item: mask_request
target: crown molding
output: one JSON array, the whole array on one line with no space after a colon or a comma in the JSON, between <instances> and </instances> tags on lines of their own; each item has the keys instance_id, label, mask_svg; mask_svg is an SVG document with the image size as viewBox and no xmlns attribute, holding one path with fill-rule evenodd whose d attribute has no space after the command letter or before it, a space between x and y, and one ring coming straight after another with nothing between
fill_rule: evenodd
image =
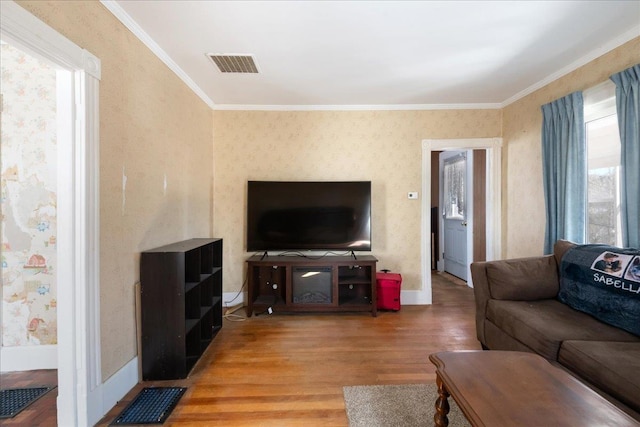
<instances>
[{"instance_id":1,"label":"crown molding","mask_svg":"<svg viewBox=\"0 0 640 427\"><path fill-rule=\"evenodd\" d=\"M239 110L246 111L411 111L434 110L459 110L498 109L502 108L500 103L491 103L479 104L400 104L378 105L256 105L216 104L212 110L233 111Z\"/></svg>"},{"instance_id":2,"label":"crown molding","mask_svg":"<svg viewBox=\"0 0 640 427\"><path fill-rule=\"evenodd\" d=\"M170 69L199 97L211 108L214 108L215 104L207 95L178 65L137 23L133 18L122 9L115 0L100 0L100 3L104 6L128 29L139 39Z\"/></svg>"},{"instance_id":3,"label":"crown molding","mask_svg":"<svg viewBox=\"0 0 640 427\"><path fill-rule=\"evenodd\" d=\"M234 104L216 104L171 58L118 4L116 0L100 0L100 2L156 55L163 62L199 97L213 110L228 111L237 111L241 110L250 111L403 111L444 110L487 109L502 109L603 55L640 35L640 24L618 37L597 47L593 51L507 99L502 102L494 103L446 104L400 104L378 105L256 105Z\"/></svg>"},{"instance_id":4,"label":"crown molding","mask_svg":"<svg viewBox=\"0 0 640 427\"><path fill-rule=\"evenodd\" d=\"M631 30L612 40L599 46L588 54L584 56L540 81L518 93L503 102L499 108L503 108L546 86L556 80L570 73L631 40L640 36L640 24Z\"/></svg>"}]
</instances>

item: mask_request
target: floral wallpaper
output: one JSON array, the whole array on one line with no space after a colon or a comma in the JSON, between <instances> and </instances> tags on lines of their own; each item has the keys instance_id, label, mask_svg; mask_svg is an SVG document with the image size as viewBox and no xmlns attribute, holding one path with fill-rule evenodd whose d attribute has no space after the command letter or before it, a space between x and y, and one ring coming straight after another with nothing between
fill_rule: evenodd
<instances>
[{"instance_id":1,"label":"floral wallpaper","mask_svg":"<svg viewBox=\"0 0 640 427\"><path fill-rule=\"evenodd\" d=\"M140 275L140 251L194 237L212 237L212 198L213 156L211 108L196 95L189 87L98 1L18 0L19 5L76 44L99 58L101 62L101 77L99 85L100 151L100 312L101 368L103 381L110 378L137 355L136 293Z\"/></svg>"},{"instance_id":2,"label":"floral wallpaper","mask_svg":"<svg viewBox=\"0 0 640 427\"><path fill-rule=\"evenodd\" d=\"M418 289L420 280L419 237L420 202L407 200L406 191L420 191L420 141L425 138L501 137L503 130L512 147L503 147L503 230L504 244L511 253L531 252L530 234L538 235L545 224L527 208L539 209L537 170L533 170L531 153L539 151L534 142L541 99L525 98L502 116L503 110L473 110L369 112L213 112L98 1L72 1L16 0L19 5L101 59L100 104L100 183L101 255L100 290L102 379L109 378L137 354L134 285L139 278L139 251L190 237L224 237L225 292L237 291L242 287L246 254L244 250L244 208L246 179L359 179L367 177L373 181L375 202L374 254L381 260L379 267L403 271L403 289ZM619 49L619 54L627 57L638 55L637 42ZM583 84L582 73L567 77ZM616 69L622 61L608 55L603 61L614 60ZM584 70L593 82L591 66Z\"/></svg>"},{"instance_id":3,"label":"floral wallpaper","mask_svg":"<svg viewBox=\"0 0 640 427\"><path fill-rule=\"evenodd\" d=\"M406 198L409 191L422 192L422 139L437 139L485 138L501 136L501 111L494 109L478 110L372 111L214 111L213 139L214 147L214 197L213 212L214 236L224 238L225 264L225 292L238 292L243 282L245 261L248 256L245 243L246 187L248 180L366 180L372 182L372 254L378 258L377 268L400 272L403 277L402 290L416 290L421 288L421 201Z\"/></svg>"},{"instance_id":4,"label":"floral wallpaper","mask_svg":"<svg viewBox=\"0 0 640 427\"><path fill-rule=\"evenodd\" d=\"M56 283L56 70L49 65L7 44L1 44L1 76L3 103L1 130L1 201L2 223L2 345L6 347L57 343Z\"/></svg>"}]
</instances>

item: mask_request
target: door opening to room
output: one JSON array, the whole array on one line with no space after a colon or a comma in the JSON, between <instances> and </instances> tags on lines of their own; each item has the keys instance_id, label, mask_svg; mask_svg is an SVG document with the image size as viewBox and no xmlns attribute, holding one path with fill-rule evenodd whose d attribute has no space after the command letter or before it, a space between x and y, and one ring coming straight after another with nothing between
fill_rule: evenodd
<instances>
[{"instance_id":1,"label":"door opening to room","mask_svg":"<svg viewBox=\"0 0 640 427\"><path fill-rule=\"evenodd\" d=\"M11 203L11 209L28 204L24 200L38 200L35 208L14 214L11 220L22 221L20 232L35 225L37 235L55 229L55 238L40 239L42 247L55 247L55 267L49 268L51 258L39 253L30 253L22 268L28 272L42 275L23 285L28 289L35 287L37 295L47 297L55 290L55 299L37 306L46 311L56 310L56 345L8 346L3 342L0 366L10 362L23 369L43 369L47 366L57 367L56 422L61 425L93 425L102 415L105 395L102 391L100 338L99 281L99 95L101 68L100 58L78 46L13 2L3 2L0 30L2 40L51 66L55 73L55 151L36 150L33 161L17 161L17 175L11 170L3 171L2 178L8 177L7 184L14 185L10 178L18 176L34 163L45 166L34 177L31 173L27 178L36 188L24 198L20 196L20 203ZM49 196L47 184L56 183L54 210L50 208L50 198L39 199L43 193ZM27 330L40 331L45 322L28 317ZM21 137L20 142L30 150L35 146L29 138ZM2 140L8 139L10 134L3 119ZM47 91L39 91L35 98L47 98ZM49 274L56 282L45 283L44 274ZM49 128L49 122L40 122L37 129ZM16 239L5 230L3 237L10 241ZM17 120L15 124L23 126L24 122ZM3 213L10 207L2 205ZM0 316L5 316L8 310L3 310ZM42 353L32 358L35 351ZM26 73L25 81L32 75ZM5 94L4 106L8 104Z\"/></svg>"},{"instance_id":2,"label":"door opening to room","mask_svg":"<svg viewBox=\"0 0 640 427\"><path fill-rule=\"evenodd\" d=\"M431 183L432 187L431 208L432 255L431 266L432 271L446 272L463 280L468 281L469 264L474 261L486 261L487 229L487 193L486 189L487 177L487 149L432 151Z\"/></svg>"},{"instance_id":3,"label":"door opening to room","mask_svg":"<svg viewBox=\"0 0 640 427\"><path fill-rule=\"evenodd\" d=\"M57 369L57 294L57 136L57 69L52 65L29 54L3 41L0 45L2 86L1 133L0 155L2 200L2 309L0 315L3 327L1 337L2 371L18 371L34 369Z\"/></svg>"}]
</instances>

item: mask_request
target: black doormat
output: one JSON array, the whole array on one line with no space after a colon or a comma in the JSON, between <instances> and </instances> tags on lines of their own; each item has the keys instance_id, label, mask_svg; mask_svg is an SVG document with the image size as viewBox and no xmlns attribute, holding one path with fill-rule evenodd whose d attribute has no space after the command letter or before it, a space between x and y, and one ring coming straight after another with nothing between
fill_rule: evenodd
<instances>
[{"instance_id":1,"label":"black doormat","mask_svg":"<svg viewBox=\"0 0 640 427\"><path fill-rule=\"evenodd\" d=\"M0 390L0 419L5 418L12 418L49 391L55 387L34 387L30 388L20 388Z\"/></svg>"},{"instance_id":2,"label":"black doormat","mask_svg":"<svg viewBox=\"0 0 640 427\"><path fill-rule=\"evenodd\" d=\"M167 418L175 407L186 390L184 387L148 387L141 390L138 394L111 424L114 425L162 424Z\"/></svg>"}]
</instances>

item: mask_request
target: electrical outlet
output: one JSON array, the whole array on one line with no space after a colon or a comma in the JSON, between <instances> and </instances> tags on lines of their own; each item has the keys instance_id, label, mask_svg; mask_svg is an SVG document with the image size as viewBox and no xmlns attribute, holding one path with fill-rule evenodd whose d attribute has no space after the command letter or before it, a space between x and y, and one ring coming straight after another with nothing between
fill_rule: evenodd
<instances>
[{"instance_id":1,"label":"electrical outlet","mask_svg":"<svg viewBox=\"0 0 640 427\"><path fill-rule=\"evenodd\" d=\"M271 315L273 313L273 309L270 307L269 306L268 310L267 310L269 315Z\"/></svg>"},{"instance_id":2,"label":"electrical outlet","mask_svg":"<svg viewBox=\"0 0 640 427\"><path fill-rule=\"evenodd\" d=\"M418 199L418 192L409 192L408 195L408 199Z\"/></svg>"}]
</instances>

